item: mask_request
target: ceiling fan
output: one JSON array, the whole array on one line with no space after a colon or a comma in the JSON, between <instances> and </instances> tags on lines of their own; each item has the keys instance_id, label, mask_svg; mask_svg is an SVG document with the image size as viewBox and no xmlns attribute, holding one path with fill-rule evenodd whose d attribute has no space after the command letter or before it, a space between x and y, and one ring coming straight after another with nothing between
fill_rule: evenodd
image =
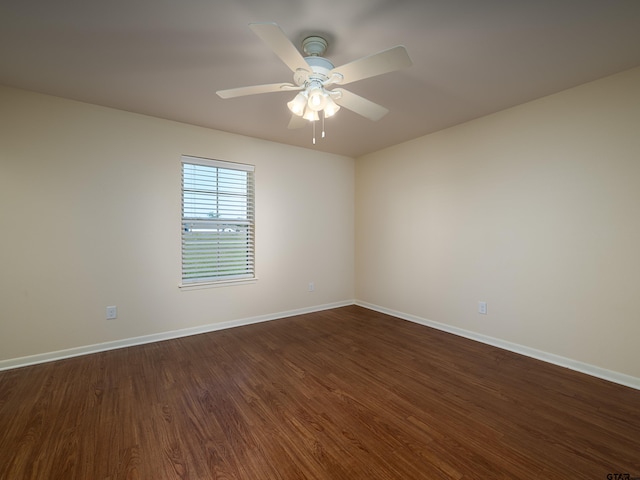
<instances>
[{"instance_id":1,"label":"ceiling fan","mask_svg":"<svg viewBox=\"0 0 640 480\"><path fill-rule=\"evenodd\" d=\"M235 88L217 91L218 95L224 99L263 93L298 91L297 95L287 104L292 113L289 129L303 127L308 121L314 122L334 115L341 106L373 121L378 120L388 113L387 109L371 101L342 88L336 87L411 66L412 63L404 46L397 46L359 59L338 67L322 56L326 50L328 42L320 36L309 36L302 41L302 48L306 56L302 55L286 36L280 27L274 23L253 23L248 26L258 35L289 68L293 73L293 83L277 83Z\"/></svg>"}]
</instances>

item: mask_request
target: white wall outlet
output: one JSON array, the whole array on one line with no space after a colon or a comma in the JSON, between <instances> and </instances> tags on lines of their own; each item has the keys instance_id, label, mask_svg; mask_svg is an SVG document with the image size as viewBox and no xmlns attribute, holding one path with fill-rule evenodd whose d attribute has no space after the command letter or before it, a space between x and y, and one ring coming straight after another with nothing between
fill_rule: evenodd
<instances>
[{"instance_id":1,"label":"white wall outlet","mask_svg":"<svg viewBox=\"0 0 640 480\"><path fill-rule=\"evenodd\" d=\"M308 286L308 290L309 292L313 292L315 291L315 287L314 282L309 282Z\"/></svg>"},{"instance_id":2,"label":"white wall outlet","mask_svg":"<svg viewBox=\"0 0 640 480\"><path fill-rule=\"evenodd\" d=\"M109 320L116 319L117 317L117 307L115 306L110 306L106 307L106 319Z\"/></svg>"},{"instance_id":3,"label":"white wall outlet","mask_svg":"<svg viewBox=\"0 0 640 480\"><path fill-rule=\"evenodd\" d=\"M487 302L483 301L479 301L481 302L478 302L478 313L481 314L486 315L487 313Z\"/></svg>"}]
</instances>

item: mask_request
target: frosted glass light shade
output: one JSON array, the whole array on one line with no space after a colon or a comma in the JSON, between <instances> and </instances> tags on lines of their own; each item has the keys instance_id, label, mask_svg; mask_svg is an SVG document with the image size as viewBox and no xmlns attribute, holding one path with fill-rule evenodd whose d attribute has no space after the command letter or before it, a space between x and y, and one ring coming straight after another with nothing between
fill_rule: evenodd
<instances>
[{"instance_id":1,"label":"frosted glass light shade","mask_svg":"<svg viewBox=\"0 0 640 480\"><path fill-rule=\"evenodd\" d=\"M323 109L327 103L328 97L324 90L321 86L312 86L308 91L308 100L307 104L309 108L317 112Z\"/></svg>"},{"instance_id":2,"label":"frosted glass light shade","mask_svg":"<svg viewBox=\"0 0 640 480\"><path fill-rule=\"evenodd\" d=\"M328 118L334 115L340 108L340 106L336 104L334 100L329 97L328 99L327 97L326 107L325 105L324 112L325 118Z\"/></svg>"},{"instance_id":3,"label":"frosted glass light shade","mask_svg":"<svg viewBox=\"0 0 640 480\"><path fill-rule=\"evenodd\" d=\"M305 92L299 92L293 100L287 103L288 108L290 109L292 113L298 116L302 116L304 114L305 108L307 104L307 97Z\"/></svg>"},{"instance_id":4,"label":"frosted glass light shade","mask_svg":"<svg viewBox=\"0 0 640 480\"><path fill-rule=\"evenodd\" d=\"M310 109L312 108L307 108L304 114L303 118L309 121L315 121L319 120L319 116L317 111Z\"/></svg>"}]
</instances>

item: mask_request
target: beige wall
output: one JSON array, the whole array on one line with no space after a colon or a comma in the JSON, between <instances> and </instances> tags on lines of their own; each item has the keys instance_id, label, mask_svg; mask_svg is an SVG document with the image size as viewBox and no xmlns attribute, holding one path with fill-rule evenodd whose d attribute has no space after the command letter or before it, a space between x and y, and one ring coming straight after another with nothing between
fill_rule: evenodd
<instances>
[{"instance_id":1,"label":"beige wall","mask_svg":"<svg viewBox=\"0 0 640 480\"><path fill-rule=\"evenodd\" d=\"M635 69L356 159L356 299L381 307L640 378L639 346L640 338L640 69ZM488 301L488 316L477 314L477 301Z\"/></svg>"},{"instance_id":2,"label":"beige wall","mask_svg":"<svg viewBox=\"0 0 640 480\"><path fill-rule=\"evenodd\" d=\"M637 356L640 322L637 310L640 280L640 69L635 69L356 159L331 155L8 88L0 88L0 361L243 319L358 300L385 309L640 378ZM180 273L180 154L256 164L258 282L246 285L183 291L178 288ZM111 322L104 319L106 305L118 305L119 318ZM488 301L489 315L476 314L479 300ZM315 281L316 292L307 292L308 281Z\"/></svg>"},{"instance_id":3,"label":"beige wall","mask_svg":"<svg viewBox=\"0 0 640 480\"><path fill-rule=\"evenodd\" d=\"M351 301L354 296L354 228L354 159L296 148L38 94L0 87L0 361L4 360L222 322ZM185 291L178 288L180 272L180 154L256 164L257 240L257 282L253 284ZM118 306L118 320L105 321L105 306ZM308 281L315 281L315 293L307 292Z\"/></svg>"}]
</instances>

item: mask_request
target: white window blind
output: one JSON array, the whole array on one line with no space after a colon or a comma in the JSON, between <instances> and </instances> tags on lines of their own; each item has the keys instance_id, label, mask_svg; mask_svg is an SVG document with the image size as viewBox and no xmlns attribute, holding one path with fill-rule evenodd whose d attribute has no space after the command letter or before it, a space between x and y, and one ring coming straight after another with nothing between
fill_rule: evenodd
<instances>
[{"instance_id":1,"label":"white window blind","mask_svg":"<svg viewBox=\"0 0 640 480\"><path fill-rule=\"evenodd\" d=\"M188 284L254 278L254 166L248 165L182 156L182 284Z\"/></svg>"}]
</instances>

